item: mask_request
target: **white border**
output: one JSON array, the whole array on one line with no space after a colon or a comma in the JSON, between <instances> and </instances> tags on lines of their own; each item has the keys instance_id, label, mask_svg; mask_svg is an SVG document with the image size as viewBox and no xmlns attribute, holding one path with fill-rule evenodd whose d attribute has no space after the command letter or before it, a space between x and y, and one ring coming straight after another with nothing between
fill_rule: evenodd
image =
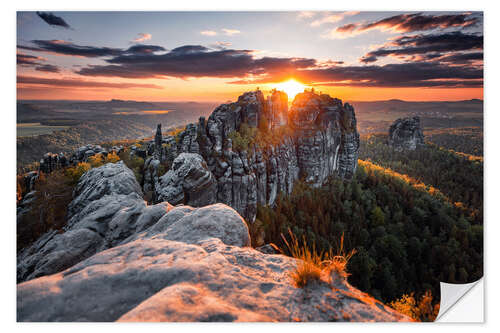
<instances>
[{"instance_id":1,"label":"white border","mask_svg":"<svg viewBox=\"0 0 500 333\"><path fill-rule=\"evenodd\" d=\"M500 187L498 167L500 160L496 151L500 142L500 132L497 128L500 124L498 97L499 93L498 36L500 19L495 1L473 1L423 0L411 2L395 1L359 1L353 0L341 2L312 0L302 1L289 0L285 1L254 0L242 2L232 0L186 1L177 2L141 1L130 2L116 1L89 0L76 2L67 0L47 1L24 0L22 1L3 1L0 22L6 47L2 48L1 74L2 80L1 131L3 147L1 155L0 172L2 179L2 238L1 242L2 266L1 274L2 300L1 306L2 327L7 333L11 329L27 331L87 331L116 330L134 332L141 328L150 331L178 330L195 332L211 330L247 332L279 330L295 331L302 330L318 330L331 331L336 329L362 332L377 330L417 331L440 329L471 332L481 328L491 328L498 325L499 280L499 266L494 254L498 252L498 235L500 237L497 205L494 190ZM167 324L134 324L124 325L100 324L16 324L15 319L16 306L15 301L15 230L14 179L16 155L15 146L15 111L16 105L15 72L16 10L135 10L139 11L156 10L337 10L388 11L398 10L413 11L464 10L485 11L485 88L484 92L485 106L485 194L485 272L487 289L486 300L486 325L431 324L424 327L419 324L353 324L241 324L185 324L181 325Z\"/></svg>"}]
</instances>

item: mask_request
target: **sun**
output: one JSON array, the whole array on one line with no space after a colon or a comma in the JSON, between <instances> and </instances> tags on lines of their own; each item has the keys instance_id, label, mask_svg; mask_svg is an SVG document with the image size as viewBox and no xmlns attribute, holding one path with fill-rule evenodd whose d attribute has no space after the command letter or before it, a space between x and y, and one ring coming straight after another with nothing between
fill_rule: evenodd
<instances>
[{"instance_id":1,"label":"sun","mask_svg":"<svg viewBox=\"0 0 500 333\"><path fill-rule=\"evenodd\" d=\"M289 80L275 85L273 86L278 90L284 91L288 96L289 100L293 100L295 96L299 93L303 92L306 87L306 86L297 81L293 79Z\"/></svg>"}]
</instances>

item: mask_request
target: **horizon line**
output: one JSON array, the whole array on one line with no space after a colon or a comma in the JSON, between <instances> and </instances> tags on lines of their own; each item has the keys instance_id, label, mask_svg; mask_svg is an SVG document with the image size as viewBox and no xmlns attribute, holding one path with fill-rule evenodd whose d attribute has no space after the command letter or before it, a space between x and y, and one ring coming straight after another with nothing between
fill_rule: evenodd
<instances>
[{"instance_id":1,"label":"horizon line","mask_svg":"<svg viewBox=\"0 0 500 333\"><path fill-rule=\"evenodd\" d=\"M29 101L34 101L53 102L57 101L64 102L110 102L113 100L117 100L127 102L133 102L156 103L226 103L229 99L225 101L203 100L196 101L190 100L129 100L114 98L110 98L108 99L44 99L16 99L16 102ZM475 101L479 101L484 102L484 98L477 98L449 100L407 100L396 98L391 99L373 100L347 100L340 99L344 102L352 103L359 102L382 102L395 101L415 103L420 102L456 102Z\"/></svg>"}]
</instances>

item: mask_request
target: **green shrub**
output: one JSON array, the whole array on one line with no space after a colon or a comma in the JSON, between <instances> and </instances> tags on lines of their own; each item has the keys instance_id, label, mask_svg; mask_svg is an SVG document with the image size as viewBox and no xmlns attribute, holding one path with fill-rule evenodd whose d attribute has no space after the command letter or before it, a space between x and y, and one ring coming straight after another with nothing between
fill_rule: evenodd
<instances>
[{"instance_id":1,"label":"green shrub","mask_svg":"<svg viewBox=\"0 0 500 333\"><path fill-rule=\"evenodd\" d=\"M279 127L270 132L267 127L267 120L263 117L262 117L258 128L251 127L246 123L241 123L239 131L233 131L227 136L232 140L233 150L238 151L246 151L253 145L257 145L262 148L270 146L275 146L281 143L284 138L292 136L292 131L291 127L287 125Z\"/></svg>"}]
</instances>

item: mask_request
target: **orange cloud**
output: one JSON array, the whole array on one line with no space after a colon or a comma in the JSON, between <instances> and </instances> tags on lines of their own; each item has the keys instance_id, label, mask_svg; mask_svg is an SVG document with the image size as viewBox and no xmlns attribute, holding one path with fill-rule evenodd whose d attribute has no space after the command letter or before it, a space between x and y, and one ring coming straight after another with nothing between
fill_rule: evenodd
<instances>
[{"instance_id":1,"label":"orange cloud","mask_svg":"<svg viewBox=\"0 0 500 333\"><path fill-rule=\"evenodd\" d=\"M240 34L241 32L241 31L234 29L229 29L223 28L225 29L221 29L224 33L226 35L231 36L236 34Z\"/></svg>"},{"instance_id":2,"label":"orange cloud","mask_svg":"<svg viewBox=\"0 0 500 333\"><path fill-rule=\"evenodd\" d=\"M323 17L312 22L311 25L313 27L322 25L326 23L335 23L341 21L346 17L348 16L352 16L356 15L360 13L359 11L351 11L347 12L344 12L335 14L327 15Z\"/></svg>"},{"instance_id":3,"label":"orange cloud","mask_svg":"<svg viewBox=\"0 0 500 333\"><path fill-rule=\"evenodd\" d=\"M217 32L216 31L208 30L204 30L206 31L202 31L199 33L205 36L216 36L217 34Z\"/></svg>"},{"instance_id":4,"label":"orange cloud","mask_svg":"<svg viewBox=\"0 0 500 333\"><path fill-rule=\"evenodd\" d=\"M132 40L132 42L138 43L141 42L148 40L150 40L152 37L152 35L148 33L138 33L138 37Z\"/></svg>"}]
</instances>

